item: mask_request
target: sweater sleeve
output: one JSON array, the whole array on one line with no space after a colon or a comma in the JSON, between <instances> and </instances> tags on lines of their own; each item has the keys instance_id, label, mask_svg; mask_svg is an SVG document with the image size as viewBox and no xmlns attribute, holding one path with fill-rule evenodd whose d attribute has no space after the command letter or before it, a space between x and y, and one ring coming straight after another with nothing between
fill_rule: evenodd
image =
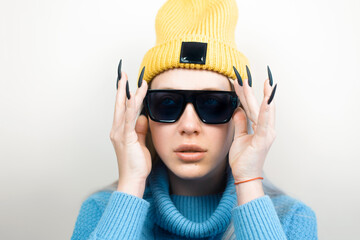
<instances>
[{"instance_id":1,"label":"sweater sleeve","mask_svg":"<svg viewBox=\"0 0 360 240\"><path fill-rule=\"evenodd\" d=\"M273 204L269 196L267 195L255 199L242 205L236 207L232 209L232 215L235 231L236 239L239 240L266 239L283 240L287 239Z\"/></svg>"},{"instance_id":2,"label":"sweater sleeve","mask_svg":"<svg viewBox=\"0 0 360 240\"><path fill-rule=\"evenodd\" d=\"M316 216L314 211L309 207L303 203L299 203L295 208L295 210L287 224L284 224L284 228L286 229L286 235L289 240L305 239L306 240L318 240L317 221Z\"/></svg>"},{"instance_id":3,"label":"sweater sleeve","mask_svg":"<svg viewBox=\"0 0 360 240\"><path fill-rule=\"evenodd\" d=\"M316 216L313 210L305 204L298 202L286 212L281 222L276 211L273 203L269 196L265 194L265 196L258 198L239 206L235 207L232 211L232 216L234 224L236 239L268 239L307 240L318 240L317 231L317 227Z\"/></svg>"},{"instance_id":4,"label":"sweater sleeve","mask_svg":"<svg viewBox=\"0 0 360 240\"><path fill-rule=\"evenodd\" d=\"M122 192L114 191L111 195L104 211L101 210L94 199L89 198L82 204L75 226L71 240L90 240L135 239L140 239L142 228L145 222L146 216L150 206L149 202L141 198Z\"/></svg>"}]
</instances>

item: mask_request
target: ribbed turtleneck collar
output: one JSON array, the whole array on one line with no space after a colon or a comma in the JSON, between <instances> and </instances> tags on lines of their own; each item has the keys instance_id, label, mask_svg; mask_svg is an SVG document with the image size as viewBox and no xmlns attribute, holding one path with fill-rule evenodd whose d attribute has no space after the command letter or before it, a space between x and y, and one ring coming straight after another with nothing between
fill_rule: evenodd
<instances>
[{"instance_id":1,"label":"ribbed turtleneck collar","mask_svg":"<svg viewBox=\"0 0 360 240\"><path fill-rule=\"evenodd\" d=\"M167 167L161 162L152 171L149 177L149 182L152 194L155 211L155 223L162 228L176 235L188 238L201 238L213 236L221 233L225 231L229 224L231 219L231 211L236 205L237 201L234 181L230 167L227 165L226 175L227 174L226 188L223 194L217 194L202 196L185 196L170 194L169 181L167 171Z\"/></svg>"}]
</instances>

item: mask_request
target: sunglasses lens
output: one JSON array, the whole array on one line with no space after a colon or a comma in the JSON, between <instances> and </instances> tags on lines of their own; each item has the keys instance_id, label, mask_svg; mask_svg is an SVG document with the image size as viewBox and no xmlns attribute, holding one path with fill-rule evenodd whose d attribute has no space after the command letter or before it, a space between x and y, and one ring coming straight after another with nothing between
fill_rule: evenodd
<instances>
[{"instance_id":1,"label":"sunglasses lens","mask_svg":"<svg viewBox=\"0 0 360 240\"><path fill-rule=\"evenodd\" d=\"M196 96L196 100L195 104L200 118L203 122L211 124L218 124L225 123L229 121L234 111L237 106L237 98L232 96L228 94L212 92L210 93L200 93ZM182 109L185 100L183 94L175 92L160 91L158 92L148 92L148 106L149 114L153 120L161 122L165 122L172 123L176 121L179 117L182 111Z\"/></svg>"},{"instance_id":2,"label":"sunglasses lens","mask_svg":"<svg viewBox=\"0 0 360 240\"><path fill-rule=\"evenodd\" d=\"M206 123L222 123L227 122L232 115L234 109L234 105L236 108L236 100L231 96L227 94L219 93L205 93L207 94L202 94L197 97L197 102L196 102L199 114Z\"/></svg>"},{"instance_id":3,"label":"sunglasses lens","mask_svg":"<svg viewBox=\"0 0 360 240\"><path fill-rule=\"evenodd\" d=\"M153 92L148 95L149 107L150 113L153 118L163 122L175 122L181 111L181 108L183 104L184 99L183 99L182 95L176 93L162 92Z\"/></svg>"}]
</instances>

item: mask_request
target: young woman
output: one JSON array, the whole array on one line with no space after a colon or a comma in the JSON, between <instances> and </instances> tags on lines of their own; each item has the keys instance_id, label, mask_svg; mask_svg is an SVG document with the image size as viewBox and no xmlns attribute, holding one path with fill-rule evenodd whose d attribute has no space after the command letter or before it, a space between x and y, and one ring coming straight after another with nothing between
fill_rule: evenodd
<instances>
[{"instance_id":1,"label":"young woman","mask_svg":"<svg viewBox=\"0 0 360 240\"><path fill-rule=\"evenodd\" d=\"M121 71L121 60L118 68L117 91L113 124L110 135L116 154L119 169L119 180L108 188L92 194L83 202L75 226L72 239L317 239L317 226L315 212L302 202L287 195L269 182L263 172L264 161L276 135L275 126L275 104L274 97L276 89L268 66L268 78L264 82L264 98L259 105L252 90L252 80L246 57L236 49L234 34L237 17L237 8L235 0L168 0L159 11L156 19L157 45L148 51L142 61L137 92L131 95L126 73Z\"/></svg>"}]
</instances>

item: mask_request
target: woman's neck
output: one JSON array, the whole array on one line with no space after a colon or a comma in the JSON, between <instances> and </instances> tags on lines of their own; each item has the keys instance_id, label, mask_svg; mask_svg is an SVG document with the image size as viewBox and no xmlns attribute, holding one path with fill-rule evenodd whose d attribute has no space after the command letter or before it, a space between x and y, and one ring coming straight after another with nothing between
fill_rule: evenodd
<instances>
[{"instance_id":1,"label":"woman's neck","mask_svg":"<svg viewBox=\"0 0 360 240\"><path fill-rule=\"evenodd\" d=\"M174 174L168 169L167 170L169 178L170 194L186 196L198 196L211 195L225 192L227 176L226 172L227 160L226 158L219 167L213 172L201 178L197 179L184 179L180 178Z\"/></svg>"}]
</instances>

